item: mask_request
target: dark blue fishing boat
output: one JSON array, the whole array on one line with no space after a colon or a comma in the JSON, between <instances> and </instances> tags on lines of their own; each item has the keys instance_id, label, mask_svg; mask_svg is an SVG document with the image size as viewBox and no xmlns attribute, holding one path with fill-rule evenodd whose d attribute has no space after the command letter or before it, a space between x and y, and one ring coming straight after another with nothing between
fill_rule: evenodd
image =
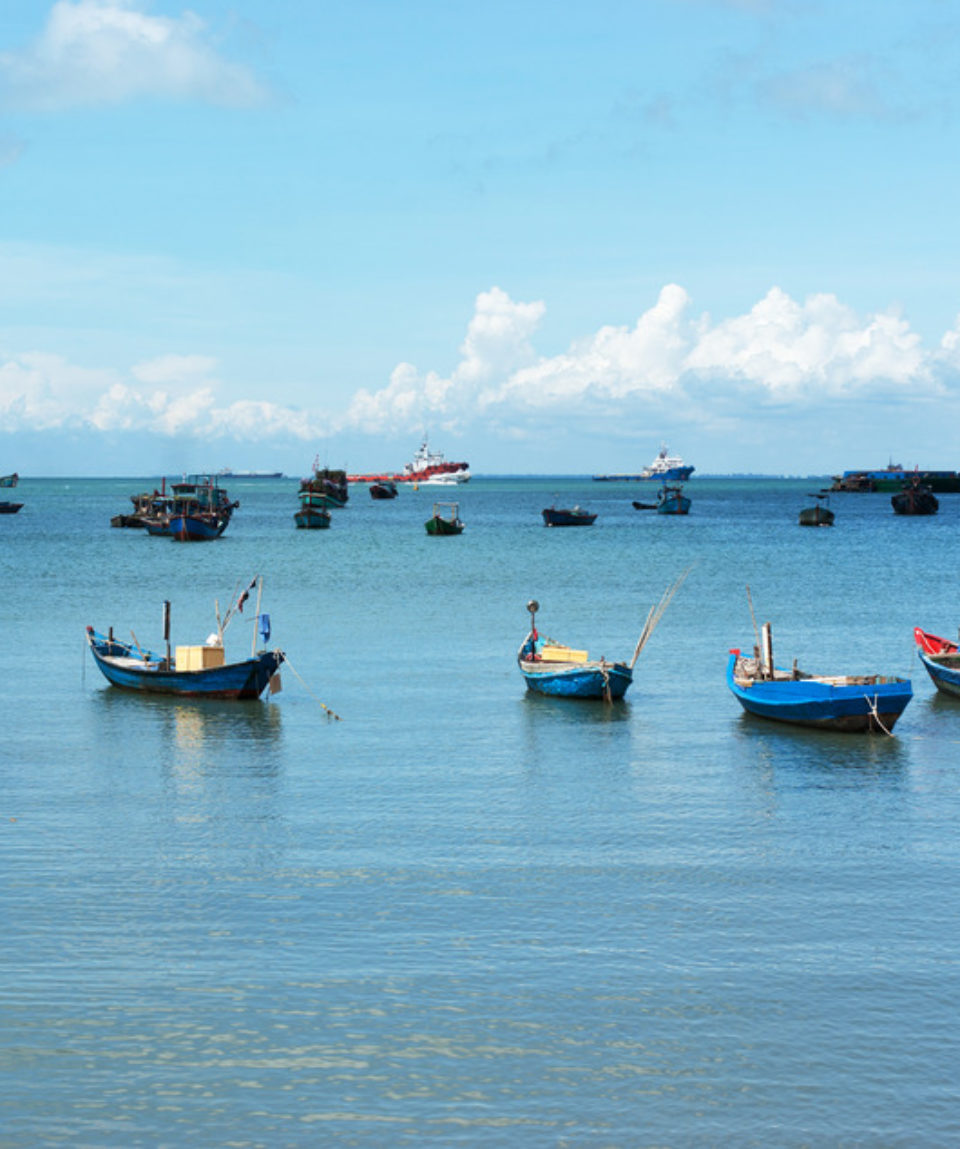
<instances>
[{"instance_id":1,"label":"dark blue fishing boat","mask_svg":"<svg viewBox=\"0 0 960 1149\"><path fill-rule=\"evenodd\" d=\"M543 509L542 515L545 526L552 527L583 526L592 525L597 518L597 514L586 511L578 506L568 509L560 509L553 507Z\"/></svg>"},{"instance_id":2,"label":"dark blue fishing boat","mask_svg":"<svg viewBox=\"0 0 960 1149\"><path fill-rule=\"evenodd\" d=\"M213 476L193 476L172 484L169 500L163 493L156 501L155 512L144 516L143 526L150 535L169 537L177 541L205 541L218 538L222 535L239 503L230 501L226 491Z\"/></svg>"},{"instance_id":3,"label":"dark blue fishing boat","mask_svg":"<svg viewBox=\"0 0 960 1149\"><path fill-rule=\"evenodd\" d=\"M398 494L398 489L396 483L391 480L381 480L370 485L369 490L371 498L375 500L387 500L396 498Z\"/></svg>"},{"instance_id":4,"label":"dark blue fishing boat","mask_svg":"<svg viewBox=\"0 0 960 1149\"><path fill-rule=\"evenodd\" d=\"M22 503L9 501L0 501L0 514L17 514L23 505Z\"/></svg>"},{"instance_id":5,"label":"dark blue fishing boat","mask_svg":"<svg viewBox=\"0 0 960 1149\"><path fill-rule=\"evenodd\" d=\"M88 626L86 630L87 641L97 666L112 685L129 690L168 695L229 699L257 699L270 683L272 690L279 689L279 678L271 683L284 660L284 654L278 650L253 650L249 659L230 663L225 660L223 634L231 619L240 612L254 587L258 587L256 643L257 634L264 644L270 639L269 615L259 614L259 600L263 581L256 577L241 593L222 621L217 615L217 632L203 645L176 647L172 656L169 638L170 603L164 602L164 623L165 655L142 648L131 631L132 644L114 638L112 630L105 636Z\"/></svg>"},{"instance_id":6,"label":"dark blue fishing boat","mask_svg":"<svg viewBox=\"0 0 960 1149\"><path fill-rule=\"evenodd\" d=\"M313 496L312 505L329 509L340 509L346 506L349 498L348 479L345 470L319 466L319 459L314 459L313 472L310 478L302 479L300 483L300 495L309 494Z\"/></svg>"},{"instance_id":7,"label":"dark blue fishing boat","mask_svg":"<svg viewBox=\"0 0 960 1149\"><path fill-rule=\"evenodd\" d=\"M797 669L780 669L773 664L769 624L764 624L761 645L752 657L745 657L738 649L730 650L727 672L728 686L746 712L760 717L790 724L843 732L883 732L889 734L912 697L911 681L896 677L876 675L854 676L824 676L807 674Z\"/></svg>"},{"instance_id":8,"label":"dark blue fishing boat","mask_svg":"<svg viewBox=\"0 0 960 1149\"><path fill-rule=\"evenodd\" d=\"M331 521L331 515L326 503L324 496L307 490L301 490L299 494L300 508L294 515L297 529L329 529Z\"/></svg>"},{"instance_id":9,"label":"dark blue fishing boat","mask_svg":"<svg viewBox=\"0 0 960 1149\"><path fill-rule=\"evenodd\" d=\"M683 487L678 484L674 485L664 484L658 495L656 506L657 513L667 515L685 515L689 513L692 499L683 495Z\"/></svg>"},{"instance_id":10,"label":"dark blue fishing boat","mask_svg":"<svg viewBox=\"0 0 960 1149\"><path fill-rule=\"evenodd\" d=\"M960 697L960 651L957 644L915 627L914 635L921 661L938 691L956 697Z\"/></svg>"},{"instance_id":11,"label":"dark blue fishing boat","mask_svg":"<svg viewBox=\"0 0 960 1149\"><path fill-rule=\"evenodd\" d=\"M526 607L531 615L531 629L518 651L518 665L529 691L557 697L612 700L622 698L632 682L635 664L670 601L688 574L686 570L651 609L630 661L609 661L602 657L591 661L586 650L575 649L538 634L536 626L536 615L540 604L534 599Z\"/></svg>"}]
</instances>

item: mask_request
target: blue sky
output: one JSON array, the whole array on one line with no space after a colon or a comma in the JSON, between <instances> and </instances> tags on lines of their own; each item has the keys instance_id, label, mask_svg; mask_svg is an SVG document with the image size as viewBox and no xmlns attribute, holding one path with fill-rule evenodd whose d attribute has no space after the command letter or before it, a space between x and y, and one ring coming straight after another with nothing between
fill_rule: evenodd
<instances>
[{"instance_id":1,"label":"blue sky","mask_svg":"<svg viewBox=\"0 0 960 1149\"><path fill-rule=\"evenodd\" d=\"M306 472L314 456L351 469L400 468L422 437L480 473L634 471L665 441L702 472L821 473L888 462L960 468L960 444L946 428L960 415L960 230L957 226L960 6L946 0L599 0L589 3L411 2L332 4L154 0L7 0L0 18L0 474L146 474L229 467Z\"/></svg>"}]
</instances>

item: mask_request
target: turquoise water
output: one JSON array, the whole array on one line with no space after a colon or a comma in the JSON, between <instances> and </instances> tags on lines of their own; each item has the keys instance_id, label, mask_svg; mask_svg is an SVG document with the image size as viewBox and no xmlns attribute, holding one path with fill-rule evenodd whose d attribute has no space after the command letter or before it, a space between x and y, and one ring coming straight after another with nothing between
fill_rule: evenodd
<instances>
[{"instance_id":1,"label":"turquoise water","mask_svg":"<svg viewBox=\"0 0 960 1149\"><path fill-rule=\"evenodd\" d=\"M885 495L836 496L833 530L803 530L794 525L811 481L694 479L687 520L633 511L640 486L570 479L476 479L457 494L467 531L457 539L428 539L422 525L437 494L404 488L395 502L373 502L360 487L326 533L294 531L295 481L234 482L241 507L221 541L185 546L107 525L148 480L22 480L20 515L0 520L4 742L0 763L1 1146L389 1146L954 1145L960 1137L959 704L936 696L913 652L912 626L956 634L960 496L943 495L936 519L898 519ZM83 650L85 624L161 647L161 601L172 600L174 642L202 642L237 584L261 572L275 643L289 653L283 692L261 703L180 702L131 696L109 688ZM916 693L892 739L805 733L745 717L723 682L728 647L753 644L747 583L760 621L771 620L777 655L811 670L909 674ZM514 659L536 597L541 631L610 658L630 655L649 606L688 565L694 567L641 658L628 700L614 708L526 696ZM538 512L555 500L600 512L592 529L544 530ZM227 633L228 652L240 658L252 640L249 610Z\"/></svg>"}]
</instances>

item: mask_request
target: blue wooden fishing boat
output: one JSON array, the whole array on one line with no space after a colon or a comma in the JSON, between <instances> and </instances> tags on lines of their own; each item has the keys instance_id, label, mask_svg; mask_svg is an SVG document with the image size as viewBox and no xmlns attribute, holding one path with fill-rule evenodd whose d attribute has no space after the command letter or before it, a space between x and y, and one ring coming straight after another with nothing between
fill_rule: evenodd
<instances>
[{"instance_id":1,"label":"blue wooden fishing boat","mask_svg":"<svg viewBox=\"0 0 960 1149\"><path fill-rule=\"evenodd\" d=\"M12 488L16 487L19 479L18 473L14 472L14 473L0 477L0 488Z\"/></svg>"},{"instance_id":2,"label":"blue wooden fishing boat","mask_svg":"<svg viewBox=\"0 0 960 1149\"><path fill-rule=\"evenodd\" d=\"M542 515L545 526L552 527L583 526L592 525L597 518L597 514L586 511L578 506L567 509L561 509L554 507L542 509Z\"/></svg>"},{"instance_id":3,"label":"blue wooden fishing boat","mask_svg":"<svg viewBox=\"0 0 960 1149\"><path fill-rule=\"evenodd\" d=\"M540 604L534 599L526 607L531 615L531 629L518 650L518 666L529 691L556 697L613 700L622 698L631 684L637 659L653 632L668 604L688 574L686 570L650 610L630 661L609 661L602 656L598 659L590 659L587 651L572 648L538 633L536 626L536 615Z\"/></svg>"},{"instance_id":4,"label":"blue wooden fishing boat","mask_svg":"<svg viewBox=\"0 0 960 1149\"><path fill-rule=\"evenodd\" d=\"M760 646L750 658L737 649L731 650L727 670L728 686L745 711L759 717L812 728L846 732L883 732L889 734L912 697L912 686L909 680L891 676L872 675L856 676L851 675L831 676L812 675L799 670L778 668L773 662L769 624L764 624Z\"/></svg>"},{"instance_id":5,"label":"blue wooden fishing boat","mask_svg":"<svg viewBox=\"0 0 960 1149\"><path fill-rule=\"evenodd\" d=\"M312 505L333 509L340 509L346 506L349 498L348 479L345 470L326 467L320 468L318 458L314 460L313 473L310 478L302 479L300 483L300 495L309 494L313 496Z\"/></svg>"},{"instance_id":6,"label":"blue wooden fishing boat","mask_svg":"<svg viewBox=\"0 0 960 1149\"><path fill-rule=\"evenodd\" d=\"M164 602L164 624L165 654L142 648L131 630L131 643L116 639L111 628L106 636L87 626L86 632L87 641L96 664L108 681L119 688L156 694L227 699L254 699L259 697L277 673L286 656L279 650L252 650L250 658L229 664L225 659L223 634L232 617L241 610L254 587L258 587L257 622L254 644L258 634L264 645L270 638L269 616L259 614L259 599L263 581L256 577L240 595L223 620L217 618L218 631L204 645L177 646L173 655L170 646L170 603ZM278 678L271 686L272 691L280 688Z\"/></svg>"},{"instance_id":7,"label":"blue wooden fishing boat","mask_svg":"<svg viewBox=\"0 0 960 1149\"><path fill-rule=\"evenodd\" d=\"M177 541L205 541L220 537L228 526L233 512L240 504L232 501L214 476L193 476L171 484L171 495L168 499L164 493L156 500L154 512L144 515L143 525L148 534L172 538Z\"/></svg>"},{"instance_id":8,"label":"blue wooden fishing boat","mask_svg":"<svg viewBox=\"0 0 960 1149\"><path fill-rule=\"evenodd\" d=\"M22 503L9 501L0 501L0 514L17 514L23 505Z\"/></svg>"},{"instance_id":9,"label":"blue wooden fishing boat","mask_svg":"<svg viewBox=\"0 0 960 1149\"><path fill-rule=\"evenodd\" d=\"M956 697L960 697L960 651L957 644L918 628L914 628L914 635L921 661L938 691Z\"/></svg>"},{"instance_id":10,"label":"blue wooden fishing boat","mask_svg":"<svg viewBox=\"0 0 960 1149\"><path fill-rule=\"evenodd\" d=\"M324 507L313 507L309 502L305 502L301 499L299 511L295 511L293 518L298 531L327 531L330 527L331 513Z\"/></svg>"},{"instance_id":11,"label":"blue wooden fishing boat","mask_svg":"<svg viewBox=\"0 0 960 1149\"><path fill-rule=\"evenodd\" d=\"M683 489L681 485L664 484L658 495L656 506L657 513L667 515L685 515L689 513L692 499L683 495Z\"/></svg>"}]
</instances>

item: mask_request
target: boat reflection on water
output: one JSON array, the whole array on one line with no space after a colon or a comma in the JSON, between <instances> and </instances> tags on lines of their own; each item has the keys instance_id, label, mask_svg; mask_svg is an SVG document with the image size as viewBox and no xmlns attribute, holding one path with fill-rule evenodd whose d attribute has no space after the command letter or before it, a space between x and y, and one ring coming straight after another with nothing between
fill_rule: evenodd
<instances>
[{"instance_id":1,"label":"boat reflection on water","mask_svg":"<svg viewBox=\"0 0 960 1149\"><path fill-rule=\"evenodd\" d=\"M181 699L170 696L97 689L89 692L98 728L106 745L115 745L123 758L129 760L131 746L143 742L168 747L161 764L179 775L193 773L208 775L226 773L275 774L280 756L283 733L282 707L257 700Z\"/></svg>"}]
</instances>

